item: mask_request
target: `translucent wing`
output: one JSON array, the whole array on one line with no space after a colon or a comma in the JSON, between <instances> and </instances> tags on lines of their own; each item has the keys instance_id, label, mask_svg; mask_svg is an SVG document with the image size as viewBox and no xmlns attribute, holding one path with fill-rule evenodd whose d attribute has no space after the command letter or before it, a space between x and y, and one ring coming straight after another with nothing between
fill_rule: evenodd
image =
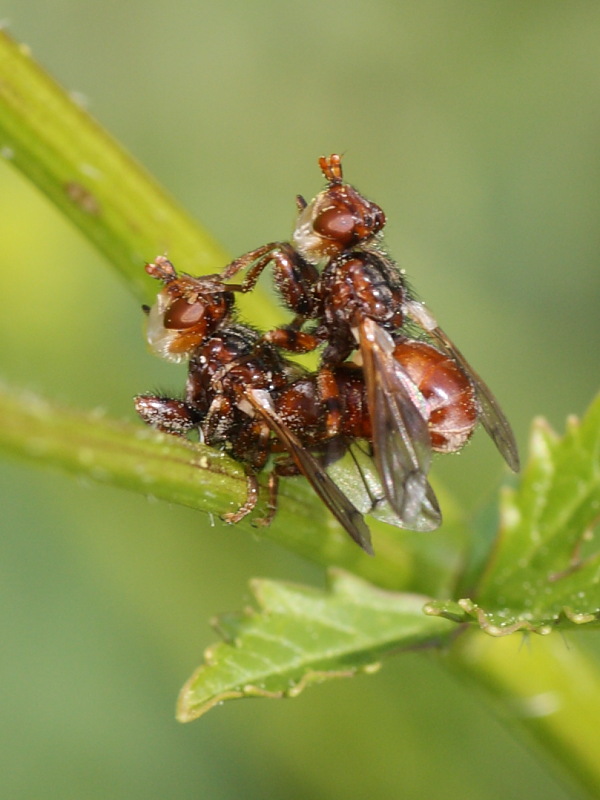
<instances>
[{"instance_id":1,"label":"translucent wing","mask_svg":"<svg viewBox=\"0 0 600 800\"><path fill-rule=\"evenodd\" d=\"M472 368L460 351L440 327L434 317L422 303L415 301L410 301L404 304L405 313L417 324L456 362L469 378L473 384L480 409L480 421L508 465L514 472L518 472L520 468L520 461L516 441L511 427L492 392L476 371Z\"/></svg>"},{"instance_id":2,"label":"translucent wing","mask_svg":"<svg viewBox=\"0 0 600 800\"><path fill-rule=\"evenodd\" d=\"M268 392L262 390L250 389L245 393L253 407L262 417L283 444L299 470L308 480L319 496L356 543L369 554L373 555L370 531L361 514L337 486L314 457L304 448L296 437L282 422L275 410Z\"/></svg>"},{"instance_id":3,"label":"translucent wing","mask_svg":"<svg viewBox=\"0 0 600 800\"><path fill-rule=\"evenodd\" d=\"M423 398L394 357L394 341L386 331L370 319L365 319L359 327L360 347L367 390L368 407L372 423L374 458L385 495L403 528L418 531L435 530L441 523L441 512L435 495L427 479L432 457L431 442L426 418Z\"/></svg>"},{"instance_id":4,"label":"translucent wing","mask_svg":"<svg viewBox=\"0 0 600 800\"><path fill-rule=\"evenodd\" d=\"M336 484L360 512L388 524L401 528L405 527L392 507L386 497L372 454L368 449L368 443L358 440L354 440L347 445L345 455L330 463L327 467L327 472Z\"/></svg>"}]
</instances>

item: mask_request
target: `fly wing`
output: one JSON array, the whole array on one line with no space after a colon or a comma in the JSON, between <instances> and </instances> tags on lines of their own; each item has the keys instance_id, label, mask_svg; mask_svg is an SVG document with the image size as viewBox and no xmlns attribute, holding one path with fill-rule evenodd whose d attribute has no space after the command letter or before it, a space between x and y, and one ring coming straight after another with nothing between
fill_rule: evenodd
<instances>
[{"instance_id":1,"label":"fly wing","mask_svg":"<svg viewBox=\"0 0 600 800\"><path fill-rule=\"evenodd\" d=\"M471 366L460 351L437 323L434 317L422 303L415 301L410 301L405 304L404 308L408 316L417 324L455 361L471 381L474 387L479 406L481 423L510 468L516 473L520 468L520 461L516 441L511 426L501 409L497 400L485 382Z\"/></svg>"},{"instance_id":2,"label":"fly wing","mask_svg":"<svg viewBox=\"0 0 600 800\"><path fill-rule=\"evenodd\" d=\"M351 501L360 512L388 524L401 528L405 527L387 499L368 443L361 440L354 440L346 443L345 454L335 460L328 462L327 471L336 484Z\"/></svg>"},{"instance_id":3,"label":"fly wing","mask_svg":"<svg viewBox=\"0 0 600 800\"><path fill-rule=\"evenodd\" d=\"M273 432L283 444L301 473L306 477L319 496L355 542L368 554L373 555L370 531L361 514L341 491L310 452L305 449L297 438L282 422L275 410L268 392L250 388L246 393L249 402L265 421Z\"/></svg>"},{"instance_id":4,"label":"fly wing","mask_svg":"<svg viewBox=\"0 0 600 800\"><path fill-rule=\"evenodd\" d=\"M402 527L417 531L435 530L441 524L441 512L435 495L427 479L432 459L431 441L425 414L423 398L394 357L394 341L386 331L370 319L364 319L359 328L360 347L367 390L368 406L372 424L375 461L385 494Z\"/></svg>"}]
</instances>

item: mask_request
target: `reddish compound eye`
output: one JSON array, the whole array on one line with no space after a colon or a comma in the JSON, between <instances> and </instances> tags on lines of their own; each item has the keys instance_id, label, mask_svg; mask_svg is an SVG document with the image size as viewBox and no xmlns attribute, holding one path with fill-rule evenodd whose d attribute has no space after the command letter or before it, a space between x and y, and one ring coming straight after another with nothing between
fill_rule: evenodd
<instances>
[{"instance_id":1,"label":"reddish compound eye","mask_svg":"<svg viewBox=\"0 0 600 800\"><path fill-rule=\"evenodd\" d=\"M182 298L177 298L170 307L165 314L163 322L165 328L170 329L181 330L189 328L199 323L203 318L205 314L205 304L200 302L188 303L186 299Z\"/></svg>"},{"instance_id":2,"label":"reddish compound eye","mask_svg":"<svg viewBox=\"0 0 600 800\"><path fill-rule=\"evenodd\" d=\"M318 215L313 222L313 227L316 233L326 238L338 241L344 244L351 242L355 234L355 220L354 215L343 209L339 209L334 207L330 207Z\"/></svg>"}]
</instances>

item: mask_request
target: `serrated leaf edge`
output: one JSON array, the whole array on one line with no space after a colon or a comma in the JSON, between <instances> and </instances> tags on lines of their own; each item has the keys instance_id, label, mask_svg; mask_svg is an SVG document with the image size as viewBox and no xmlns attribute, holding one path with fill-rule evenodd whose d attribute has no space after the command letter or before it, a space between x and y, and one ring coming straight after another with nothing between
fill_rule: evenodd
<instances>
[{"instance_id":1,"label":"serrated leaf edge","mask_svg":"<svg viewBox=\"0 0 600 800\"><path fill-rule=\"evenodd\" d=\"M573 612L569 607L563 607L558 615L552 619L533 622L529 620L517 619L505 625L499 625L491 621L491 615L469 598L464 598L450 604L459 607L465 612L461 615L447 607L436 603L427 603L424 607L424 613L430 616L440 616L458 624L477 622L482 631L493 637L501 637L511 635L519 631L535 633L539 635L549 635L558 625L563 617L577 626L600 621L600 611L592 613Z\"/></svg>"},{"instance_id":2,"label":"serrated leaf edge","mask_svg":"<svg viewBox=\"0 0 600 800\"><path fill-rule=\"evenodd\" d=\"M206 652L207 663L200 666L183 686L178 699L176 711L176 719L180 722L184 723L192 721L202 716L212 708L228 700L234 699L253 698L274 699L295 698L311 685L315 685L334 679L351 678L361 673L372 674L378 671L381 667L381 661L346 670L316 671L309 671L294 685L284 691L269 691L253 684L248 684L240 690L230 690L219 693L201 705L193 707L188 702L188 696L194 693L191 688L198 677L208 665L208 656L209 648Z\"/></svg>"},{"instance_id":3,"label":"serrated leaf edge","mask_svg":"<svg viewBox=\"0 0 600 800\"><path fill-rule=\"evenodd\" d=\"M176 717L179 722L188 722L196 719L215 706L227 700L254 697L277 699L297 697L306 687L337 678L349 678L359 674L372 674L381 667L381 661L376 658L372 661L344 669L320 670L308 669L299 679L282 690L272 691L251 682L241 687L224 689L203 702L198 703L194 700L196 692L195 685L205 671L219 663L218 651L224 646L239 647L239 640L219 625L220 618L216 617L212 624L223 640L211 644L204 652L204 661L194 672L181 689L177 702ZM320 597L324 595L324 589L254 577L250 582L250 588L257 606L246 606L239 616L249 619L274 612L270 604L269 589L273 584L282 589L288 587L298 589L303 593ZM328 592L332 595L352 597L356 588L362 584L369 586L370 599L383 598L395 593L372 585L358 577L338 568L328 570ZM425 597L404 592L404 599L410 599L422 610Z\"/></svg>"}]
</instances>

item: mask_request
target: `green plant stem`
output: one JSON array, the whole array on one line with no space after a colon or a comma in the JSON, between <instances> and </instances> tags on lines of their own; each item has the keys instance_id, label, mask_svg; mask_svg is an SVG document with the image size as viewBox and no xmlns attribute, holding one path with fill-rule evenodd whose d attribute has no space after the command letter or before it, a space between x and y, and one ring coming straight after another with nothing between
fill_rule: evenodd
<instances>
[{"instance_id":1,"label":"green plant stem","mask_svg":"<svg viewBox=\"0 0 600 800\"><path fill-rule=\"evenodd\" d=\"M217 515L236 510L246 499L246 482L243 468L222 453L179 437L158 433L145 426L115 422L98 414L86 414L57 407L34 395L11 391L0 385L0 450L38 465L56 467L76 475ZM242 529L264 536L325 567L334 563L381 586L395 589L413 570L413 560L402 544L401 532L384 530L379 541L386 557L375 559L366 556L349 538L321 503L314 504L311 488L302 481L291 479L282 482L281 505L275 522L269 527L253 528L249 520L239 523ZM266 494L264 490L257 517L265 510Z\"/></svg>"},{"instance_id":2,"label":"green plant stem","mask_svg":"<svg viewBox=\"0 0 600 800\"><path fill-rule=\"evenodd\" d=\"M448 657L448 664L469 687L477 686L510 730L544 756L549 764L558 770L560 777L568 779L595 799L600 796L600 744L598 736L598 721L600 717L600 680L596 664L579 648L573 635L568 640L556 634L544 637L534 636L524 642L522 636L495 638L478 631L471 631L457 639Z\"/></svg>"},{"instance_id":3,"label":"green plant stem","mask_svg":"<svg viewBox=\"0 0 600 800\"><path fill-rule=\"evenodd\" d=\"M163 252L185 271L199 273L216 271L227 262L226 253L174 201L75 101L31 59L28 48L15 42L4 32L0 32L0 154L28 177L121 272L141 300L156 288L143 272L143 264Z\"/></svg>"}]
</instances>

